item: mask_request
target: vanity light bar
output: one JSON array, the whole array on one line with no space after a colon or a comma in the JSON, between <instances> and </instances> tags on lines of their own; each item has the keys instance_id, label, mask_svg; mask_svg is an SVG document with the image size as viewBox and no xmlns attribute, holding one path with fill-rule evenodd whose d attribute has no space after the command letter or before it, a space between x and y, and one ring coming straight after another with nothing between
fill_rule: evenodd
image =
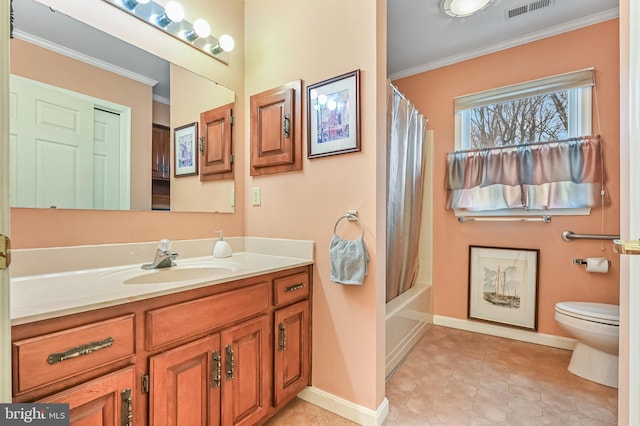
<instances>
[{"instance_id":1,"label":"vanity light bar","mask_svg":"<svg viewBox=\"0 0 640 426\"><path fill-rule=\"evenodd\" d=\"M226 64L230 63L228 53L233 47L233 42L225 44L221 42L229 39L234 40L224 33L219 39L210 35L210 30L206 21L202 24L203 19L199 19L193 24L183 19L184 11L179 3L172 0L164 7L152 0L103 0L134 16L154 27L167 33L202 52Z\"/></svg>"}]
</instances>

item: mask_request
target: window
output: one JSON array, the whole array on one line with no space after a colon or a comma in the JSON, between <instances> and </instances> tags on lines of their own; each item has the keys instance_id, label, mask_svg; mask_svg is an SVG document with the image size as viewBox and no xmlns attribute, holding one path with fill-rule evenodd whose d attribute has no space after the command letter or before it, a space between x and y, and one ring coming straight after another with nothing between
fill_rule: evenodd
<instances>
[{"instance_id":1,"label":"window","mask_svg":"<svg viewBox=\"0 0 640 426\"><path fill-rule=\"evenodd\" d=\"M599 137L591 137L592 89L594 82L594 69L587 69L455 98L455 152L448 155L448 208L453 208L459 216L470 210L479 215L564 214L589 214L590 207L597 204L597 194L601 193L601 151ZM595 163L594 174L582 173Z\"/></svg>"},{"instance_id":2,"label":"window","mask_svg":"<svg viewBox=\"0 0 640 426\"><path fill-rule=\"evenodd\" d=\"M591 135L591 95L593 83L593 69L580 71L528 82L461 97L455 99L455 124L456 150L478 149L525 144Z\"/></svg>"}]
</instances>

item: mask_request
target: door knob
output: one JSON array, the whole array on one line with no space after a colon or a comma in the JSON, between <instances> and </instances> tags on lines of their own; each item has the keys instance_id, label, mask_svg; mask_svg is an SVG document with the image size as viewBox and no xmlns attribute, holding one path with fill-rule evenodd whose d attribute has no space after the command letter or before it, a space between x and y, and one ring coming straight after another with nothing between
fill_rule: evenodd
<instances>
[{"instance_id":1,"label":"door knob","mask_svg":"<svg viewBox=\"0 0 640 426\"><path fill-rule=\"evenodd\" d=\"M620 254L633 255L640 255L640 240L613 240L614 246L614 251Z\"/></svg>"}]
</instances>

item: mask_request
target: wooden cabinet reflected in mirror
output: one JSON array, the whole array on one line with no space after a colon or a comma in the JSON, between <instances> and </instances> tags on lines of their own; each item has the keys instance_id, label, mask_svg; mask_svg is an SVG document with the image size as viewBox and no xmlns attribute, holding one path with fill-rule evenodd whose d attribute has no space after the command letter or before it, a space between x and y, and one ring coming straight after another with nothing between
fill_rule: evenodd
<instances>
[{"instance_id":1,"label":"wooden cabinet reflected in mirror","mask_svg":"<svg viewBox=\"0 0 640 426\"><path fill-rule=\"evenodd\" d=\"M170 178L171 174L170 139L170 128L159 124L153 124L152 129L152 154L151 158L152 168L152 210L170 210Z\"/></svg>"}]
</instances>

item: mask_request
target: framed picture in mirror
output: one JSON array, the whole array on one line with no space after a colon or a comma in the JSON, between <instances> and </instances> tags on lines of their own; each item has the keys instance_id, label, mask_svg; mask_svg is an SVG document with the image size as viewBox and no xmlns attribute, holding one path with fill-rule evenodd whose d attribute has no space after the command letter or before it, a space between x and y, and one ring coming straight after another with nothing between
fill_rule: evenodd
<instances>
[{"instance_id":1,"label":"framed picture in mirror","mask_svg":"<svg viewBox=\"0 0 640 426\"><path fill-rule=\"evenodd\" d=\"M180 177L198 174L198 153L197 149L198 145L198 123L194 122L174 129L174 143L175 177Z\"/></svg>"}]
</instances>

